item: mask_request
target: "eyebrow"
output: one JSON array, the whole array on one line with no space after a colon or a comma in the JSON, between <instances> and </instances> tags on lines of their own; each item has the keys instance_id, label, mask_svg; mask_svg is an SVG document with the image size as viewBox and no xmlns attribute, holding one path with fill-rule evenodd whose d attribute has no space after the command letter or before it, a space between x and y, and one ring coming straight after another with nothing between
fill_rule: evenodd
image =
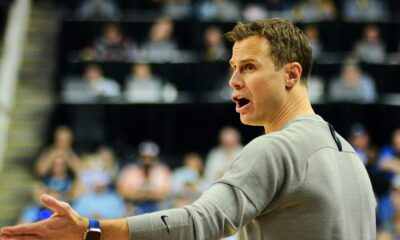
<instances>
[{"instance_id":1,"label":"eyebrow","mask_svg":"<svg viewBox=\"0 0 400 240\"><path fill-rule=\"evenodd\" d=\"M254 58L250 57L249 58L245 58L240 60L239 61L240 64L247 63L245 62L258 61ZM230 61L229 59L229 64L232 68L233 62L232 58Z\"/></svg>"}]
</instances>

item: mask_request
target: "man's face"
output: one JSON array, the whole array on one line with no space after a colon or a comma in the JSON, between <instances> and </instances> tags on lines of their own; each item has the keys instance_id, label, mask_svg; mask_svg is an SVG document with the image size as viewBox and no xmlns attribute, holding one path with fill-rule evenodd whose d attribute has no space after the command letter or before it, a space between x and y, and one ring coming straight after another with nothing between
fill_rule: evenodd
<instances>
[{"instance_id":1,"label":"man's face","mask_svg":"<svg viewBox=\"0 0 400 240\"><path fill-rule=\"evenodd\" d=\"M236 104L236 110L240 115L241 122L248 125L261 126L267 126L279 113L285 101L286 88L285 85L285 79L289 77L285 70L285 66L278 70L275 69L275 66L270 56L270 45L266 39L258 36L251 36L234 44L232 57L230 63L232 70L232 75L229 84L233 88L232 99Z\"/></svg>"}]
</instances>

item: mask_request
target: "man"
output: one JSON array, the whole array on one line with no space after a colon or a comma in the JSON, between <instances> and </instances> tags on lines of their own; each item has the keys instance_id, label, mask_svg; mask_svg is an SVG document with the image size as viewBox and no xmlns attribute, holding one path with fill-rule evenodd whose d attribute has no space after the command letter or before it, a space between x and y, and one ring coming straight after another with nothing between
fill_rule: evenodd
<instances>
[{"instance_id":1,"label":"man","mask_svg":"<svg viewBox=\"0 0 400 240\"><path fill-rule=\"evenodd\" d=\"M289 22L281 19L259 20L248 24L239 23L226 37L234 42L233 53L230 63L232 70L232 76L229 83L233 90L232 98L236 103L236 108L242 122L249 125L264 126L267 134L255 139L247 145L235 160L230 170L196 201L193 205L178 209L167 210L145 215L116 220L101 221L102 240L115 239L123 240L132 239L157 239L212 240L231 235L239 230L239 239L259 240L272 239L319 239L375 239L375 200L365 168L350 145L341 137L320 117L315 115L308 99L306 83L311 64L311 52L309 44L303 33ZM50 220L32 224L6 228L2 230L2 239L82 239L82 235L88 227L88 220L79 216L68 205L47 196L42 196L41 202L56 212Z\"/></svg>"}]
</instances>

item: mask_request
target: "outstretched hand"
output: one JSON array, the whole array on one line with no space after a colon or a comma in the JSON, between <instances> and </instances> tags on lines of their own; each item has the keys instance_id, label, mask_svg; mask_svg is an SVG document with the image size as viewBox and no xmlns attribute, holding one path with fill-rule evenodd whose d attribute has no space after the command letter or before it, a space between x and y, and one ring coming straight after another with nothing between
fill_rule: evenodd
<instances>
[{"instance_id":1,"label":"outstretched hand","mask_svg":"<svg viewBox=\"0 0 400 240\"><path fill-rule=\"evenodd\" d=\"M56 240L79 240L83 238L83 235L88 226L88 219L82 217L70 207L68 203L59 201L48 195L42 195L40 200L42 204L53 212L53 214L49 219L29 224L23 224L10 227L5 227L1 229L0 240L37 240L41 239Z\"/></svg>"}]
</instances>

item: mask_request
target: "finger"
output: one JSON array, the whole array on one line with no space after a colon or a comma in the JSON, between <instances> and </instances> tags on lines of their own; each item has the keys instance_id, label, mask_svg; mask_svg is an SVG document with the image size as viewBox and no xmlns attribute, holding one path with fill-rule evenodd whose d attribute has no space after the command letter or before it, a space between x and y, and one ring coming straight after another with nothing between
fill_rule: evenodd
<instances>
[{"instance_id":1,"label":"finger","mask_svg":"<svg viewBox=\"0 0 400 240\"><path fill-rule=\"evenodd\" d=\"M9 236L28 235L38 235L40 232L44 223L42 220L41 222L39 222L28 224L22 224L10 227L5 227L1 229L1 233L3 237L3 235Z\"/></svg>"},{"instance_id":2,"label":"finger","mask_svg":"<svg viewBox=\"0 0 400 240\"><path fill-rule=\"evenodd\" d=\"M70 210L71 209L68 203L56 200L56 199L46 194L45 194L41 196L40 200L43 205L48 208L54 212L58 213L62 215L63 215L67 214Z\"/></svg>"}]
</instances>

